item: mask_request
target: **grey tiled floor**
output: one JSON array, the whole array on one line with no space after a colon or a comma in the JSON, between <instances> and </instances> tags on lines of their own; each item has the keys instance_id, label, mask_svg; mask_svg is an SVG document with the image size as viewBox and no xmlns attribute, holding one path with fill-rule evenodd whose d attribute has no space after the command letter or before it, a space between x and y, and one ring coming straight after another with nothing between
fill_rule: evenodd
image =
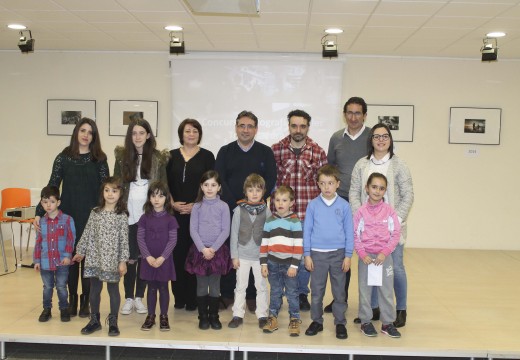
<instances>
[{"instance_id":1,"label":"grey tiled floor","mask_svg":"<svg viewBox=\"0 0 520 360\"><path fill-rule=\"evenodd\" d=\"M77 346L50 344L6 343L6 349L7 360L36 360L45 359L60 360L64 359L83 360L90 360L105 359L105 348L96 346ZM229 352L206 350L208 351L186 350L155 349L145 348L132 348L110 347L111 360L121 359L130 360L152 359L161 360L229 360ZM349 358L345 355L307 354L279 353L258 353L252 352L248 354L248 360L345 360ZM354 360L395 360L402 359L404 357L381 356L356 355ZM435 359L444 360L460 360L461 358L408 357L403 359L425 360L431 360ZM235 360L242 360L242 352L235 352Z\"/></svg>"}]
</instances>

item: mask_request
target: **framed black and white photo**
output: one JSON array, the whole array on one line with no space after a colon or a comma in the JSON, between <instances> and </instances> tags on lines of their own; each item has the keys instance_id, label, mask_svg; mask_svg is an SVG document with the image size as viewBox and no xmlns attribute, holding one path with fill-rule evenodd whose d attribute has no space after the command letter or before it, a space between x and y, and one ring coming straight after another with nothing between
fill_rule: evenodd
<instances>
[{"instance_id":1,"label":"framed black and white photo","mask_svg":"<svg viewBox=\"0 0 520 360\"><path fill-rule=\"evenodd\" d=\"M150 124L154 136L157 136L158 124L158 101L134 100L110 100L109 105L109 136L125 136L127 131L128 126L132 120L141 119L147 120Z\"/></svg>"},{"instance_id":2,"label":"framed black and white photo","mask_svg":"<svg viewBox=\"0 0 520 360\"><path fill-rule=\"evenodd\" d=\"M450 107L449 144L470 144L493 145L500 145L501 116L501 108L495 108L459 107Z\"/></svg>"},{"instance_id":3,"label":"framed black and white photo","mask_svg":"<svg viewBox=\"0 0 520 360\"><path fill-rule=\"evenodd\" d=\"M367 126L371 127L379 123L382 123L388 126L392 133L392 137L395 142L413 142L414 122L414 105L368 105L367 116L365 123Z\"/></svg>"},{"instance_id":4,"label":"framed black and white photo","mask_svg":"<svg viewBox=\"0 0 520 360\"><path fill-rule=\"evenodd\" d=\"M47 102L47 135L53 135L70 136L72 133L75 126L82 118L86 117L96 121L96 100L50 99Z\"/></svg>"}]
</instances>

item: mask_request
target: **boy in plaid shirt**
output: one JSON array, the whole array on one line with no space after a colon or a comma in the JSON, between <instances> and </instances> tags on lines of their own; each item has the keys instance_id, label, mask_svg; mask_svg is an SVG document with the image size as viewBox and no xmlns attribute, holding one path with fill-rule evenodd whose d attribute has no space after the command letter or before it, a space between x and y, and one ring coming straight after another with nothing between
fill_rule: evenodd
<instances>
[{"instance_id":1,"label":"boy in plaid shirt","mask_svg":"<svg viewBox=\"0 0 520 360\"><path fill-rule=\"evenodd\" d=\"M36 240L33 257L34 266L35 270L40 272L43 283L43 310L39 318L39 322L46 322L52 317L51 312L52 304L53 288L56 287L58 296L61 321L66 322L70 321L67 286L69 267L75 239L75 228L73 219L58 209L60 202L60 196L59 189L54 186L48 186L42 189L41 196L41 204L46 212L45 216L41 218L40 226L41 230L38 234Z\"/></svg>"}]
</instances>

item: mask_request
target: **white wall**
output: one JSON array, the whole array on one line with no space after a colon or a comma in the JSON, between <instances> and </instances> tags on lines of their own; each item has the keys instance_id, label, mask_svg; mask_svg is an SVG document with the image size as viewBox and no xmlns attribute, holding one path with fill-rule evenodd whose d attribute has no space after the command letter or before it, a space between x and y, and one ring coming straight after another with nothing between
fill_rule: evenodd
<instances>
[{"instance_id":1,"label":"white wall","mask_svg":"<svg viewBox=\"0 0 520 360\"><path fill-rule=\"evenodd\" d=\"M520 249L517 233L518 204L520 199L516 184L519 166L515 157L520 127L515 115L520 113L519 95L520 75L520 62L481 63L477 60L348 57L344 71L343 99L353 96L362 96L371 104L415 104L414 143L397 143L397 152L408 163L413 175L416 197L410 218L408 247L482 249ZM36 53L26 56L16 52L0 52L0 104L2 111L0 139L0 189L11 186L42 187L48 180L53 159L60 150L68 144L68 137L46 136L46 100L56 98L97 99L97 120L105 150L109 156L109 166L113 167L113 147L122 143L123 137L108 137L108 103L110 99L159 100L159 148L167 147L171 142L171 116L170 77L167 54L147 53ZM449 110L451 106L503 108L501 142L499 146L458 145L448 143ZM478 156L471 158L464 155L467 149L478 149Z\"/></svg>"}]
</instances>

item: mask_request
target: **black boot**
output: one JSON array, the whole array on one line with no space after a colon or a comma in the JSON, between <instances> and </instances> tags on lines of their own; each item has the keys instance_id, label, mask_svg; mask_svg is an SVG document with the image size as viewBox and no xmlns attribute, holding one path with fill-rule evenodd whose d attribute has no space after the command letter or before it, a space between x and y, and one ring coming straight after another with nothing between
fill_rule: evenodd
<instances>
[{"instance_id":1,"label":"black boot","mask_svg":"<svg viewBox=\"0 0 520 360\"><path fill-rule=\"evenodd\" d=\"M397 310L397 312L396 321L393 323L396 328L404 327L406 323L407 314L406 310Z\"/></svg>"},{"instance_id":2,"label":"black boot","mask_svg":"<svg viewBox=\"0 0 520 360\"><path fill-rule=\"evenodd\" d=\"M81 296L80 294L80 300L79 317L80 317L84 318L89 316L90 314L89 303L89 299L88 295L86 295L82 294Z\"/></svg>"},{"instance_id":3,"label":"black boot","mask_svg":"<svg viewBox=\"0 0 520 360\"><path fill-rule=\"evenodd\" d=\"M212 329L216 330L220 330L222 327L221 321L220 323L219 318L218 312L219 310L219 298L217 297L209 297L209 322Z\"/></svg>"},{"instance_id":4,"label":"black boot","mask_svg":"<svg viewBox=\"0 0 520 360\"><path fill-rule=\"evenodd\" d=\"M209 329L210 325L210 323L208 317L208 296L198 296L197 299L197 304L199 315L199 329L205 330Z\"/></svg>"},{"instance_id":5,"label":"black boot","mask_svg":"<svg viewBox=\"0 0 520 360\"><path fill-rule=\"evenodd\" d=\"M119 330L117 320L118 322L118 316L116 315L111 314L107 317L106 322L109 327L108 331L108 335L111 336L116 336L120 335L120 331Z\"/></svg>"},{"instance_id":6,"label":"black boot","mask_svg":"<svg viewBox=\"0 0 520 360\"><path fill-rule=\"evenodd\" d=\"M69 295L69 313L71 317L77 316L78 312L78 295L76 294L73 294Z\"/></svg>"},{"instance_id":7,"label":"black boot","mask_svg":"<svg viewBox=\"0 0 520 360\"><path fill-rule=\"evenodd\" d=\"M81 331L82 334L87 335L91 334L96 331L101 330L102 327L100 323L100 314L98 313L96 314L91 314L89 323L84 327Z\"/></svg>"}]
</instances>

